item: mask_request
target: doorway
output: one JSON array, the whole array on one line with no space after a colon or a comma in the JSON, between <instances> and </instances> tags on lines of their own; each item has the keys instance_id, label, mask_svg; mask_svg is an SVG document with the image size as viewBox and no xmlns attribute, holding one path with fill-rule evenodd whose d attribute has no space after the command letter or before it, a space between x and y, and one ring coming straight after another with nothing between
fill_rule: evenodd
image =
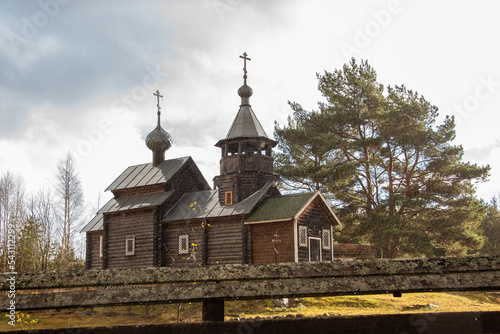
<instances>
[{"instance_id":1,"label":"doorway","mask_svg":"<svg viewBox=\"0 0 500 334\"><path fill-rule=\"evenodd\" d=\"M322 261L321 240L320 238L309 237L309 261L312 262Z\"/></svg>"}]
</instances>

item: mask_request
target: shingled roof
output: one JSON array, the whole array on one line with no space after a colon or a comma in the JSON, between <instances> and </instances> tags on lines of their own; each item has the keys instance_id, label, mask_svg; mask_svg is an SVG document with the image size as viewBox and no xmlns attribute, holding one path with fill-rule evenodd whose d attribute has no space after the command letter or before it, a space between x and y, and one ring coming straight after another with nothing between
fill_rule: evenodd
<instances>
[{"instance_id":1,"label":"shingled roof","mask_svg":"<svg viewBox=\"0 0 500 334\"><path fill-rule=\"evenodd\" d=\"M341 226L341 223L322 195L318 192L308 192L306 193L289 194L276 197L272 197L267 199L253 212L245 219L245 224L260 223L265 222L290 220L298 217L309 205L315 198L319 196L332 215L335 221Z\"/></svg>"}]
</instances>

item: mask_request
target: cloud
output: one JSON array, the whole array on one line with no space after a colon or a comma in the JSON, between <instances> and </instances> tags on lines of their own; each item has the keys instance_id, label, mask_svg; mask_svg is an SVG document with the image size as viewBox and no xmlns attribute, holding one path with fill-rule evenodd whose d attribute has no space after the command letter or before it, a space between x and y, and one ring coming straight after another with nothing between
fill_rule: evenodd
<instances>
[{"instance_id":1,"label":"cloud","mask_svg":"<svg viewBox=\"0 0 500 334\"><path fill-rule=\"evenodd\" d=\"M483 161L490 157L493 151L494 150L500 148L500 140L498 139L493 143L491 144L486 147L480 148L476 148L468 149L465 151L467 158L478 161Z\"/></svg>"},{"instance_id":2,"label":"cloud","mask_svg":"<svg viewBox=\"0 0 500 334\"><path fill-rule=\"evenodd\" d=\"M157 62L169 52L169 34L165 32L165 26L153 7L136 2L127 2L109 1L92 4L74 1L60 6L56 14L50 17L40 4L45 2L29 2L5 1L0 4L1 19L6 19L2 25L2 31L7 31L0 45L0 89L2 93L2 99L0 103L0 120L10 119L0 124L0 136L15 135L25 125L29 113L36 112L38 106L45 104L53 105L55 109L61 111L59 118L72 117L73 113L90 101L97 100L109 95L126 91L137 85L143 79L146 66ZM37 24L37 13L45 13L49 19L45 25ZM26 39L22 43L12 39L14 35ZM31 34L26 34L30 25L35 27Z\"/></svg>"}]
</instances>

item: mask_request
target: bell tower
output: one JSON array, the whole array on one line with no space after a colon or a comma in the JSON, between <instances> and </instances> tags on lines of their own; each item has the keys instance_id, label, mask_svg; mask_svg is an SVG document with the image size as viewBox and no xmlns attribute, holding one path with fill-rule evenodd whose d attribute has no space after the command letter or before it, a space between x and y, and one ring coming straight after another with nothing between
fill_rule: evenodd
<instances>
[{"instance_id":1,"label":"bell tower","mask_svg":"<svg viewBox=\"0 0 500 334\"><path fill-rule=\"evenodd\" d=\"M245 52L242 57L244 61L244 84L237 90L241 100L239 110L225 138L218 141L215 146L221 148L220 175L214 178L214 184L219 190L219 201L221 205L232 205L240 202L262 188L267 182L277 180L278 176L273 173L273 164L272 149L278 143L268 137L252 109L249 100L253 93L252 88L247 83L246 61L250 60Z\"/></svg>"}]
</instances>

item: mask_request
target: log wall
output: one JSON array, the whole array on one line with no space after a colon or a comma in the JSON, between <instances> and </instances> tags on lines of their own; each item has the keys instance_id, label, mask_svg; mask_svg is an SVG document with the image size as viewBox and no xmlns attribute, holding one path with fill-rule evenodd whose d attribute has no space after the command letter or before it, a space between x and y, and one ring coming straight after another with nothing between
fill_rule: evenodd
<instances>
[{"instance_id":1,"label":"log wall","mask_svg":"<svg viewBox=\"0 0 500 334\"><path fill-rule=\"evenodd\" d=\"M274 249L275 245L273 241L276 233L280 241L276 243L276 248L279 253L277 256L277 262L295 262L294 243L294 239L293 222L291 221L284 222L264 223L251 225L252 247L253 264L270 263L275 263L276 261L275 253Z\"/></svg>"},{"instance_id":2,"label":"log wall","mask_svg":"<svg viewBox=\"0 0 500 334\"><path fill-rule=\"evenodd\" d=\"M223 206L225 201L224 196L227 191L233 191L233 204L239 203L262 188L267 182L276 181L278 177L277 175L270 173L266 173L258 171L247 171L240 173L236 173L218 176L213 179L219 191L219 201Z\"/></svg>"},{"instance_id":3,"label":"log wall","mask_svg":"<svg viewBox=\"0 0 500 334\"><path fill-rule=\"evenodd\" d=\"M242 264L245 262L243 248L245 244L243 241L243 224L241 216L235 216L228 219L212 220L208 221L210 225L207 229L207 237L208 241L207 248L207 265L224 264Z\"/></svg>"},{"instance_id":4,"label":"log wall","mask_svg":"<svg viewBox=\"0 0 500 334\"><path fill-rule=\"evenodd\" d=\"M163 239L162 248L163 266L187 268L193 268L204 264L202 251L203 247L203 228L201 224L203 222L180 222L178 223L173 223L163 224L162 233L163 234L162 239ZM189 254L179 254L179 235L189 235Z\"/></svg>"},{"instance_id":5,"label":"log wall","mask_svg":"<svg viewBox=\"0 0 500 334\"><path fill-rule=\"evenodd\" d=\"M100 238L103 234L102 231L97 231L95 232L88 232L87 235L87 269L103 269L103 260L100 254Z\"/></svg>"},{"instance_id":6,"label":"log wall","mask_svg":"<svg viewBox=\"0 0 500 334\"><path fill-rule=\"evenodd\" d=\"M130 212L113 214L107 215L107 219L106 223L107 229L106 233L107 237L105 241L106 249L106 264L107 268L130 268L149 267L154 265L154 208ZM135 255L125 255L125 240L129 237L135 237Z\"/></svg>"},{"instance_id":7,"label":"log wall","mask_svg":"<svg viewBox=\"0 0 500 334\"><path fill-rule=\"evenodd\" d=\"M297 220L297 236L299 232L298 230L300 225L308 227L308 237L314 237L322 239L322 230L327 229L331 230L332 222L323 201L318 196L301 215ZM298 245L298 258L299 262L309 262L309 244L305 247ZM332 261L332 248L333 240L330 240L330 249L323 249L323 239L322 242L322 261Z\"/></svg>"}]
</instances>

